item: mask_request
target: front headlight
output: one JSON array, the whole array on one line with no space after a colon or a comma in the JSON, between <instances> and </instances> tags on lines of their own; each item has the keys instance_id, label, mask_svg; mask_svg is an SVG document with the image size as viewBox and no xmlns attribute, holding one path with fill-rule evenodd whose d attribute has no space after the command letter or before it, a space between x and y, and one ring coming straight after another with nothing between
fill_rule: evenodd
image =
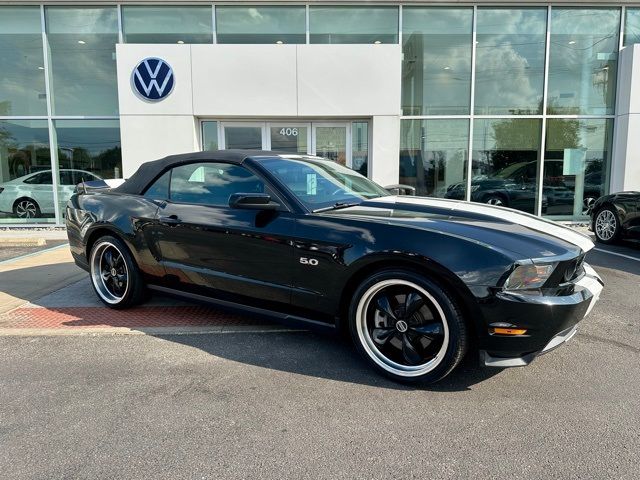
<instances>
[{"instance_id":1,"label":"front headlight","mask_svg":"<svg viewBox=\"0 0 640 480\"><path fill-rule=\"evenodd\" d=\"M549 278L557 265L557 263L553 263L549 264L532 264L520 265L510 274L503 287L508 290L513 290L534 289L542 287Z\"/></svg>"}]
</instances>

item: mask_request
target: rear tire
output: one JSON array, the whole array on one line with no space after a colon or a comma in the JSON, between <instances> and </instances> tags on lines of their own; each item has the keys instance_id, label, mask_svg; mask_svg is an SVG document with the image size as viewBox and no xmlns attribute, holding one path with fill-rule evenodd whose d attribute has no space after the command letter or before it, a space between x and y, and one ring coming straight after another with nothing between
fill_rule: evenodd
<instances>
[{"instance_id":1,"label":"rear tire","mask_svg":"<svg viewBox=\"0 0 640 480\"><path fill-rule=\"evenodd\" d=\"M504 207L508 207L508 204L505 198L500 195L490 195L484 198L484 203L491 205Z\"/></svg>"},{"instance_id":2,"label":"rear tire","mask_svg":"<svg viewBox=\"0 0 640 480\"><path fill-rule=\"evenodd\" d=\"M621 227L619 218L614 208L610 206L606 206L598 211L594 217L593 226L593 230L597 241L606 244L614 244L619 240Z\"/></svg>"},{"instance_id":3,"label":"rear tire","mask_svg":"<svg viewBox=\"0 0 640 480\"><path fill-rule=\"evenodd\" d=\"M124 309L137 305L144 300L146 288L141 274L129 250L121 240L108 234L97 239L92 248L89 256L90 276L92 285L99 299L107 306L114 309Z\"/></svg>"},{"instance_id":4,"label":"rear tire","mask_svg":"<svg viewBox=\"0 0 640 480\"><path fill-rule=\"evenodd\" d=\"M460 310L450 295L436 283L411 270L391 269L373 274L360 285L354 294L349 311L349 327L352 339L358 351L374 369L393 380L404 383L433 383L445 377L461 362L467 351L469 338L468 329Z\"/></svg>"}]
</instances>

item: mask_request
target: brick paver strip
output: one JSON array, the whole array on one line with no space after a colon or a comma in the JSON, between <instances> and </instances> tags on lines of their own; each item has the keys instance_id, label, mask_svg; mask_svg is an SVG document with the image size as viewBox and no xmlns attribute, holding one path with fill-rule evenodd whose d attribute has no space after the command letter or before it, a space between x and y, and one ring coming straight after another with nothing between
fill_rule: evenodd
<instances>
[{"instance_id":1,"label":"brick paver strip","mask_svg":"<svg viewBox=\"0 0 640 480\"><path fill-rule=\"evenodd\" d=\"M271 323L261 319L232 314L204 306L151 306L119 311L101 307L28 308L18 308L6 314L0 316L0 329L9 328L58 328L62 329L90 327L119 327L134 328L200 326L227 326L266 325Z\"/></svg>"}]
</instances>

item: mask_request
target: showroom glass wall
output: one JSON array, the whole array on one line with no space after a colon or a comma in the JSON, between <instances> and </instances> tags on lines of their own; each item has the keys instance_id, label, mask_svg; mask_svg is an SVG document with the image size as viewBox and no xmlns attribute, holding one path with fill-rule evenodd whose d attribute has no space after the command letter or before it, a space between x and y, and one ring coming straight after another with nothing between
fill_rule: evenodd
<instances>
[{"instance_id":1,"label":"showroom glass wall","mask_svg":"<svg viewBox=\"0 0 640 480\"><path fill-rule=\"evenodd\" d=\"M241 5L35 6L0 6L0 165L0 223L61 223L64 205L77 177L119 178L121 166L115 60L115 43L401 43L403 50L400 181L417 186L419 194L505 204L526 210L571 219L580 218L585 202L606 191L610 166L618 48L640 41L640 7L523 7L507 6L294 5ZM16 216L17 206L36 215L29 218Z\"/></svg>"}]
</instances>

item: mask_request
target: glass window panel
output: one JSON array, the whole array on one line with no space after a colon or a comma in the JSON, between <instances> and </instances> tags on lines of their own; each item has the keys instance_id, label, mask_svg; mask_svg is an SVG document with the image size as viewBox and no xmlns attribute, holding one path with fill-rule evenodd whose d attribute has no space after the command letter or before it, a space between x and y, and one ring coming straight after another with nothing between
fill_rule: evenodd
<instances>
[{"instance_id":1,"label":"glass window panel","mask_svg":"<svg viewBox=\"0 0 640 480\"><path fill-rule=\"evenodd\" d=\"M32 223L55 222L49 141L49 134L46 120L0 120L0 223Z\"/></svg>"},{"instance_id":2,"label":"glass window panel","mask_svg":"<svg viewBox=\"0 0 640 480\"><path fill-rule=\"evenodd\" d=\"M0 63L2 70L0 77L0 115L4 116L17 115L30 116L47 114L40 12L39 7L0 7Z\"/></svg>"},{"instance_id":3,"label":"glass window panel","mask_svg":"<svg viewBox=\"0 0 640 480\"><path fill-rule=\"evenodd\" d=\"M225 149L237 149L262 150L262 127L244 126L225 126L224 129Z\"/></svg>"},{"instance_id":4,"label":"glass window panel","mask_svg":"<svg viewBox=\"0 0 640 480\"><path fill-rule=\"evenodd\" d=\"M202 123L202 132L203 138L202 140L203 150L219 150L218 139L218 122L214 121L206 121Z\"/></svg>"},{"instance_id":5,"label":"glass window panel","mask_svg":"<svg viewBox=\"0 0 640 480\"><path fill-rule=\"evenodd\" d=\"M625 16L624 39L624 44L625 46L637 43L640 43L640 8L627 8Z\"/></svg>"},{"instance_id":6,"label":"glass window panel","mask_svg":"<svg viewBox=\"0 0 640 480\"><path fill-rule=\"evenodd\" d=\"M551 39L547 114L587 114L598 115L614 113L617 61L619 42L620 8L553 8L551 20Z\"/></svg>"},{"instance_id":7,"label":"glass window panel","mask_svg":"<svg viewBox=\"0 0 640 480\"><path fill-rule=\"evenodd\" d=\"M270 130L271 150L285 152L307 154L308 152L308 144L307 140L308 136L308 127L306 126L290 125L282 124L275 126L271 126Z\"/></svg>"},{"instance_id":8,"label":"glass window panel","mask_svg":"<svg viewBox=\"0 0 640 480\"><path fill-rule=\"evenodd\" d=\"M212 11L210 6L122 6L124 42L129 43L184 43L193 44L213 42L212 23Z\"/></svg>"},{"instance_id":9,"label":"glass window panel","mask_svg":"<svg viewBox=\"0 0 640 480\"><path fill-rule=\"evenodd\" d=\"M365 7L333 6L310 7L310 43L319 44L349 44L398 43L398 7L375 7L370 5Z\"/></svg>"},{"instance_id":10,"label":"glass window panel","mask_svg":"<svg viewBox=\"0 0 640 480\"><path fill-rule=\"evenodd\" d=\"M216 26L217 42L225 44L263 44L276 43L299 44L306 43L306 15L304 6L254 6L250 7L216 6Z\"/></svg>"},{"instance_id":11,"label":"glass window panel","mask_svg":"<svg viewBox=\"0 0 640 480\"><path fill-rule=\"evenodd\" d=\"M369 133L368 126L368 122L352 122L352 168L362 175L364 176L368 176Z\"/></svg>"},{"instance_id":12,"label":"glass window panel","mask_svg":"<svg viewBox=\"0 0 640 480\"><path fill-rule=\"evenodd\" d=\"M464 200L466 192L466 182L469 123L467 119L453 120L403 120L401 130L400 169L400 183L416 187L416 195L442 197Z\"/></svg>"},{"instance_id":13,"label":"glass window panel","mask_svg":"<svg viewBox=\"0 0 640 480\"><path fill-rule=\"evenodd\" d=\"M472 201L503 206L532 213L536 213L537 174L540 154L541 130L541 119L477 119L474 121L473 136L471 196Z\"/></svg>"},{"instance_id":14,"label":"glass window panel","mask_svg":"<svg viewBox=\"0 0 640 480\"><path fill-rule=\"evenodd\" d=\"M542 106L545 58L547 8L479 8L477 12L475 107L475 113L481 115L528 114L542 114Z\"/></svg>"},{"instance_id":15,"label":"glass window panel","mask_svg":"<svg viewBox=\"0 0 640 480\"><path fill-rule=\"evenodd\" d=\"M115 7L46 7L46 21L50 50L52 98L54 115L118 115L118 108L115 45L118 40L117 11Z\"/></svg>"},{"instance_id":16,"label":"glass window panel","mask_svg":"<svg viewBox=\"0 0 640 480\"><path fill-rule=\"evenodd\" d=\"M347 167L347 151L346 147L347 141L347 126L317 126L314 130L316 155L336 162Z\"/></svg>"},{"instance_id":17,"label":"glass window panel","mask_svg":"<svg viewBox=\"0 0 640 480\"><path fill-rule=\"evenodd\" d=\"M403 7L403 53L402 76L402 107L404 115L448 115L469 114L470 110L471 63L472 49L472 24L473 10L469 8L441 8Z\"/></svg>"},{"instance_id":18,"label":"glass window panel","mask_svg":"<svg viewBox=\"0 0 640 480\"><path fill-rule=\"evenodd\" d=\"M548 119L547 124L544 172L544 188L548 203L547 214L569 216L573 219L583 218L590 203L595 199L607 193L613 122L609 119Z\"/></svg>"},{"instance_id":19,"label":"glass window panel","mask_svg":"<svg viewBox=\"0 0 640 480\"><path fill-rule=\"evenodd\" d=\"M119 120L56 120L54 124L57 143L58 166L60 173L59 199L62 212L77 183L90 180L121 178L122 166ZM73 183L63 181L65 172L73 179Z\"/></svg>"}]
</instances>

